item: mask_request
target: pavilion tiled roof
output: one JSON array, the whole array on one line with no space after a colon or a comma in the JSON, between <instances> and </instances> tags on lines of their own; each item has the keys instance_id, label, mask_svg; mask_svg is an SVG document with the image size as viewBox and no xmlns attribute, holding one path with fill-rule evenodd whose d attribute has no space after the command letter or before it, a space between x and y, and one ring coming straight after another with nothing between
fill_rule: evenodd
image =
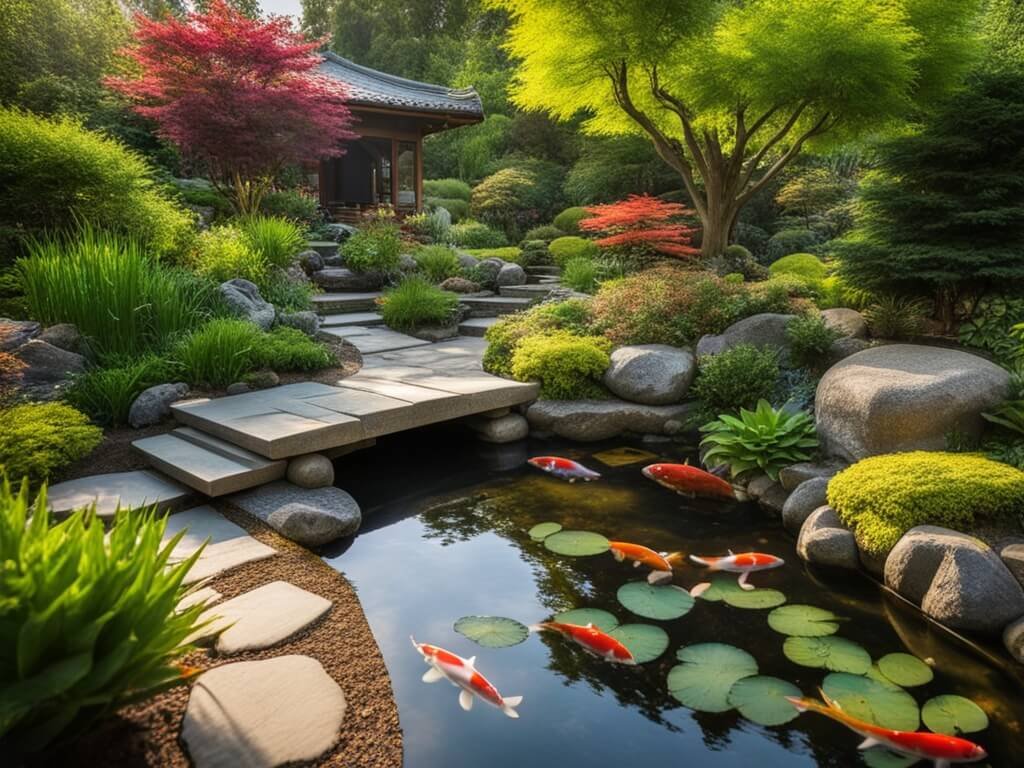
<instances>
[{"instance_id":1,"label":"pavilion tiled roof","mask_svg":"<svg viewBox=\"0 0 1024 768\"><path fill-rule=\"evenodd\" d=\"M478 93L472 88L453 89L445 86L419 82L378 71L355 63L332 52L324 52L324 59L319 68L321 73L341 81L348 86L349 104L446 114L455 114L483 118L483 109Z\"/></svg>"}]
</instances>

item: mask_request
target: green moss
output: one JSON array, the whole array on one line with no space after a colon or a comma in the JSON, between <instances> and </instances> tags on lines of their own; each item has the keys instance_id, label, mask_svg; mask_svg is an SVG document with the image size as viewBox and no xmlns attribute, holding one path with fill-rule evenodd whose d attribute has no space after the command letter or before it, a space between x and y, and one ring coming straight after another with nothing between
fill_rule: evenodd
<instances>
[{"instance_id":1,"label":"green moss","mask_svg":"<svg viewBox=\"0 0 1024 768\"><path fill-rule=\"evenodd\" d=\"M563 330L529 336L520 340L512 357L512 375L519 381L539 381L541 398L569 400L601 397L605 394L600 380L610 363L611 342L600 336L578 336Z\"/></svg>"},{"instance_id":2,"label":"green moss","mask_svg":"<svg viewBox=\"0 0 1024 768\"><path fill-rule=\"evenodd\" d=\"M816 282L822 280L826 277L828 270L827 266L813 254L807 253L794 253L783 257L771 264L769 270L772 275L790 274L798 276L810 281Z\"/></svg>"},{"instance_id":3,"label":"green moss","mask_svg":"<svg viewBox=\"0 0 1024 768\"><path fill-rule=\"evenodd\" d=\"M505 246L507 247L483 248L477 248L465 250L465 252L480 260L491 258L497 258L507 262L518 263L521 253L521 249L513 246Z\"/></svg>"},{"instance_id":4,"label":"green moss","mask_svg":"<svg viewBox=\"0 0 1024 768\"><path fill-rule=\"evenodd\" d=\"M44 403L20 404L0 411L0 422L5 426L0 432L0 473L12 479L26 477L33 483L43 482L54 472L90 453L102 441L102 430L89 423L88 417L69 405L54 402Z\"/></svg>"},{"instance_id":5,"label":"green moss","mask_svg":"<svg viewBox=\"0 0 1024 768\"><path fill-rule=\"evenodd\" d=\"M835 476L828 485L828 502L854 532L861 547L875 555L882 555L892 548L903 534L912 527L927 524L937 525L968 532L978 518L1006 517L1024 512L1024 472L979 455L917 451L868 458L857 463Z\"/></svg>"}]
</instances>

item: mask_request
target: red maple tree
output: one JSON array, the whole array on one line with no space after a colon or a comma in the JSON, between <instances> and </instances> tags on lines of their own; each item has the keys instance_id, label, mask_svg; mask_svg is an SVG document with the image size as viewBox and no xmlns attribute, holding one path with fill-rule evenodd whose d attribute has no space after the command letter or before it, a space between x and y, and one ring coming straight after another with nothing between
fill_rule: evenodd
<instances>
[{"instance_id":1,"label":"red maple tree","mask_svg":"<svg viewBox=\"0 0 1024 768\"><path fill-rule=\"evenodd\" d=\"M609 204L586 207L587 212L592 216L579 221L579 228L584 231L603 233L603 237L595 241L600 248L635 249L681 258L686 258L699 255L700 250L691 245L692 237L697 230L678 221L682 217L693 215L693 211L680 204L666 202L648 195L631 195L624 200Z\"/></svg>"},{"instance_id":2,"label":"red maple tree","mask_svg":"<svg viewBox=\"0 0 1024 768\"><path fill-rule=\"evenodd\" d=\"M213 0L204 13L191 13L184 19L169 15L156 21L140 13L135 15L135 44L122 51L136 68L135 76L108 78L108 86L132 100L136 112L156 122L159 135L177 146L185 158L201 165L215 185L230 196L240 213L254 211L281 167L343 154L342 142L355 136L350 129L352 121L343 84L313 72L321 59L315 54L319 41L310 42L292 28L291 20L283 16L262 20L247 17L222 0Z\"/></svg>"}]
</instances>

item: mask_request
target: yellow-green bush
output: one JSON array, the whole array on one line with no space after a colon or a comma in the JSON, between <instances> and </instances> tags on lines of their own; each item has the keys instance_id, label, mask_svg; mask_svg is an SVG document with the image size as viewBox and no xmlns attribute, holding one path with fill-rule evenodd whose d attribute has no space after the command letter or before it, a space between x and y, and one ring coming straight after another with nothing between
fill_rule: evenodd
<instances>
[{"instance_id":1,"label":"yellow-green bush","mask_svg":"<svg viewBox=\"0 0 1024 768\"><path fill-rule=\"evenodd\" d=\"M264 283L270 267L261 252L252 247L239 227L232 225L225 225L211 228L199 234L188 257L188 266L199 275L219 283L236 278L242 278L258 284Z\"/></svg>"},{"instance_id":2,"label":"yellow-green bush","mask_svg":"<svg viewBox=\"0 0 1024 768\"><path fill-rule=\"evenodd\" d=\"M563 330L583 336L588 332L590 320L590 301L585 299L571 299L562 302L542 304L525 311L501 317L486 331L485 336L488 346L483 355L483 369L494 374L508 377L512 375L512 358L518 343L525 337L548 331Z\"/></svg>"},{"instance_id":3,"label":"yellow-green bush","mask_svg":"<svg viewBox=\"0 0 1024 768\"><path fill-rule=\"evenodd\" d=\"M512 357L512 375L519 381L539 381L541 398L566 400L599 397L605 395L600 381L610 362L611 341L599 336L577 336L568 331L562 330L529 336L520 340Z\"/></svg>"},{"instance_id":4,"label":"yellow-green bush","mask_svg":"<svg viewBox=\"0 0 1024 768\"><path fill-rule=\"evenodd\" d=\"M575 258L593 258L597 256L599 250L593 241L577 236L565 236L553 240L549 245L549 253L557 265L564 267L567 262Z\"/></svg>"},{"instance_id":5,"label":"yellow-green bush","mask_svg":"<svg viewBox=\"0 0 1024 768\"><path fill-rule=\"evenodd\" d=\"M977 518L992 518L1024 513L1024 472L976 454L917 451L866 458L836 475L828 485L828 502L854 532L861 547L872 554L881 555L891 549L906 531L917 525L932 524L963 531L969 529Z\"/></svg>"},{"instance_id":6,"label":"yellow-green bush","mask_svg":"<svg viewBox=\"0 0 1024 768\"><path fill-rule=\"evenodd\" d=\"M0 423L4 424L0 432L0 473L12 478L28 477L31 483L43 482L55 471L89 454L102 441L102 430L90 423L87 416L63 402L19 404L0 411Z\"/></svg>"},{"instance_id":7,"label":"yellow-green bush","mask_svg":"<svg viewBox=\"0 0 1024 768\"><path fill-rule=\"evenodd\" d=\"M769 270L773 276L783 274L793 274L812 282L820 281L826 277L829 268L816 256L809 253L793 253L777 260L770 265Z\"/></svg>"},{"instance_id":8,"label":"yellow-green bush","mask_svg":"<svg viewBox=\"0 0 1024 768\"><path fill-rule=\"evenodd\" d=\"M514 263L518 263L522 251L519 247L511 246L502 246L504 247L486 248L479 248L465 249L464 252L468 253L478 259L483 260L489 258L498 258L504 261Z\"/></svg>"}]
</instances>

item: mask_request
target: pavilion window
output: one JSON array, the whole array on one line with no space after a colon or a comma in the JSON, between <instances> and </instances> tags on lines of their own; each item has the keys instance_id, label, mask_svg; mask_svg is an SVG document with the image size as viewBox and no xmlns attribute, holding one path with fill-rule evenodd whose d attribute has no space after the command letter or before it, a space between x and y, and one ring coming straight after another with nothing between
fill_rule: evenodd
<instances>
[{"instance_id":1,"label":"pavilion window","mask_svg":"<svg viewBox=\"0 0 1024 768\"><path fill-rule=\"evenodd\" d=\"M418 203L417 198L417 185L416 181L417 165L417 159L416 155L417 147L415 142L399 141L397 149L397 206L403 208L416 208Z\"/></svg>"}]
</instances>

